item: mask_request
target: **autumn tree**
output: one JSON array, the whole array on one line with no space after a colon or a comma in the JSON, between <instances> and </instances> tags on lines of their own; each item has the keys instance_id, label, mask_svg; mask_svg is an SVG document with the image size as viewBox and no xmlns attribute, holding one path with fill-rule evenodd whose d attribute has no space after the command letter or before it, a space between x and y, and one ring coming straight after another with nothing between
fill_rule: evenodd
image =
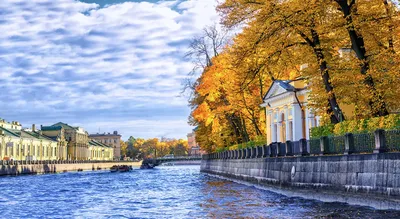
<instances>
[{"instance_id":1,"label":"autumn tree","mask_svg":"<svg viewBox=\"0 0 400 219\"><path fill-rule=\"evenodd\" d=\"M193 40L190 46L187 56L194 60L194 69L200 69L204 73L214 68L214 61L219 55L220 51L226 43L226 33L217 30L216 26L204 28L203 35ZM203 81L209 78L201 76L196 82L186 86L193 88L193 93L191 96L190 104L194 110L206 112L208 107L215 107L218 105L228 107L230 104L226 97L227 95L223 88L218 91L212 91L199 94L197 87L208 83ZM225 136L236 135L236 139L241 142L248 140L248 135L243 124L243 119L237 113L227 112L221 116L225 119L227 126L224 126L226 134ZM205 120L200 120L195 118L190 120L192 125L198 126L201 125L210 126L209 122ZM218 100L213 99L213 93L218 92ZM219 136L213 136L212 140L220 140L217 138L222 137L220 133ZM218 125L217 120L214 124L215 129ZM205 98L209 96L212 98Z\"/></svg>"},{"instance_id":2,"label":"autumn tree","mask_svg":"<svg viewBox=\"0 0 400 219\"><path fill-rule=\"evenodd\" d=\"M204 149L209 152L223 148L236 143L246 142L264 134L265 113L259 106L269 86L274 80L303 79L308 83L309 97L308 106L331 123L337 123L343 120L342 106L354 106L355 118L364 118L385 115L390 111L398 110L400 105L397 99L400 95L400 89L397 85L400 76L398 47L399 49L399 11L390 0L292 0L288 1L272 0L225 0L217 7L222 16L222 22L228 29L243 24L243 31L233 38L232 43L228 45L214 57L206 55L201 75L192 87L194 91L190 104L192 108L190 123L197 126L196 139Z\"/></svg>"},{"instance_id":3,"label":"autumn tree","mask_svg":"<svg viewBox=\"0 0 400 219\"><path fill-rule=\"evenodd\" d=\"M380 87L384 84L378 80L385 79L385 85L390 85L386 81L395 80L398 71L382 76L382 73L372 72L378 69L387 71L397 65L394 60L398 60L398 56L393 53L395 45L393 42L396 31L393 24L398 21L398 10L389 1L325 1L319 0L299 1L295 0L287 1L268 1L226 0L218 8L222 15L224 24L228 26L233 26L245 21L248 26L244 29L243 33L248 32L243 39L249 45L245 57L258 53L260 57L266 57L267 62L263 65L268 67L275 66L270 60L271 55L278 54L280 59L285 52L290 58L282 61L285 65L278 67L283 69L292 63L299 65L303 63L309 64L309 69L301 74L312 82L309 83L315 108L324 109L326 113L331 115L331 123L339 122L341 112L338 99L347 104L354 104L362 108L356 112L368 116L387 115L386 104L390 95ZM338 63L339 48L344 48L351 44L355 54L357 66L354 62ZM354 89L363 94L349 98L344 96ZM320 78L318 81L314 71L313 66L319 66ZM392 58L378 57L379 54L389 54ZM370 70L371 63L377 61L381 63L375 63L374 70ZM362 54L368 55L368 47L370 50L369 61ZM355 74L355 69L359 69L360 75ZM364 105L369 106L368 111ZM341 93L341 98L336 96ZM343 84L344 80L349 82ZM374 80L379 81L378 85Z\"/></svg>"},{"instance_id":4,"label":"autumn tree","mask_svg":"<svg viewBox=\"0 0 400 219\"><path fill-rule=\"evenodd\" d=\"M125 141L120 140L121 154L121 155L125 157L126 156L127 156L128 149L127 145Z\"/></svg>"},{"instance_id":5,"label":"autumn tree","mask_svg":"<svg viewBox=\"0 0 400 219\"><path fill-rule=\"evenodd\" d=\"M226 26L234 26L241 22L245 21L249 24L237 41L244 41L243 46L235 46L242 51L235 54L244 54L245 57L240 57L240 60L245 60L249 57L253 57L259 63L255 66L250 68L246 74L256 76L263 73L269 75L272 80L279 79L290 79L285 75L280 75L277 72L286 72L290 67L293 71L297 66L308 63L310 68L317 65L319 69L314 71L321 73L319 79L322 83L313 83L316 85L323 85L326 94L324 95L327 100L323 104L328 106L326 111L331 117L331 122L335 123L339 122L341 115L341 111L330 77L327 58L328 48L321 40L321 33L318 32L318 25L323 22L316 19L326 7L322 4L311 0L308 4L303 1L288 1L284 2L272 1L227 0L219 6L219 10L224 17L223 21ZM239 13L240 10L252 12L250 13ZM276 72L270 72L273 68Z\"/></svg>"},{"instance_id":6,"label":"autumn tree","mask_svg":"<svg viewBox=\"0 0 400 219\"><path fill-rule=\"evenodd\" d=\"M168 139L164 138L160 139L156 138L145 139L139 138L135 138L131 136L128 140L126 144L127 148L131 147L131 156L129 156L133 158L142 159L152 157L160 157L164 156L168 154L173 154L177 153L177 156L184 156L188 154L188 145L187 140L179 139Z\"/></svg>"}]
</instances>

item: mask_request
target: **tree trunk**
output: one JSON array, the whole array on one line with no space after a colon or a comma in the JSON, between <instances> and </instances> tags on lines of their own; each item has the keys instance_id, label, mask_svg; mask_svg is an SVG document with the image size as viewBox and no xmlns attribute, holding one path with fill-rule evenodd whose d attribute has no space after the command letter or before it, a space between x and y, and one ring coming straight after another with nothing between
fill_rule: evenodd
<instances>
[{"instance_id":1,"label":"tree trunk","mask_svg":"<svg viewBox=\"0 0 400 219\"><path fill-rule=\"evenodd\" d=\"M355 5L355 0L351 0L350 5L347 0L334 0L340 5L340 10L343 14L343 15L346 20L346 28L350 38L352 44L352 48L355 52L356 56L361 62L361 68L360 70L361 74L365 76L363 83L368 87L372 94L372 98L368 101L371 108L372 116L376 117L377 116L383 116L388 115L388 111L386 107L386 104L382 97L376 89L372 76L368 72L370 63L366 54L364 39L362 35L356 31L355 26L353 22L351 10L355 10Z\"/></svg>"},{"instance_id":2,"label":"tree trunk","mask_svg":"<svg viewBox=\"0 0 400 219\"><path fill-rule=\"evenodd\" d=\"M312 45L314 53L318 61L323 82L325 89L325 90L328 94L328 104L329 106L327 112L330 117L331 123L334 124L338 123L344 120L340 107L337 101L336 96L333 90L333 87L330 81L330 77L327 65L327 63L320 44L320 39L318 34L315 29L311 28L312 39L313 41L313 45Z\"/></svg>"}]
</instances>

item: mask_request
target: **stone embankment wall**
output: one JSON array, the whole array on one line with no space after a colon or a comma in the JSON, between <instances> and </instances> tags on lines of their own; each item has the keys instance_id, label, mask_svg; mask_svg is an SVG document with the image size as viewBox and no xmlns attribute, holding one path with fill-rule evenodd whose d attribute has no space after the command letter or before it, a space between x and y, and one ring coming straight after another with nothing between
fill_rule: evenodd
<instances>
[{"instance_id":1,"label":"stone embankment wall","mask_svg":"<svg viewBox=\"0 0 400 219\"><path fill-rule=\"evenodd\" d=\"M176 161L168 162L164 162L160 165L165 165L169 163L173 164L174 165L201 165L201 160L188 160L186 161L184 160L180 161Z\"/></svg>"},{"instance_id":2,"label":"stone embankment wall","mask_svg":"<svg viewBox=\"0 0 400 219\"><path fill-rule=\"evenodd\" d=\"M114 165L128 165L138 167L141 165L141 162L105 162L103 163L98 162L94 163L68 163L56 164L52 163L42 164L30 164L8 165L0 165L0 176L8 175L31 174L53 173L60 172L65 172L85 170L91 170L110 169Z\"/></svg>"},{"instance_id":3,"label":"stone embankment wall","mask_svg":"<svg viewBox=\"0 0 400 219\"><path fill-rule=\"evenodd\" d=\"M217 159L203 158L201 166L201 171L207 173L243 181L251 182L271 190L291 196L298 196L326 201L337 201L369 206L381 209L395 209L400 210L400 153L382 153L378 154L368 154L325 156L283 157L278 157L234 159L218 158Z\"/></svg>"}]
</instances>

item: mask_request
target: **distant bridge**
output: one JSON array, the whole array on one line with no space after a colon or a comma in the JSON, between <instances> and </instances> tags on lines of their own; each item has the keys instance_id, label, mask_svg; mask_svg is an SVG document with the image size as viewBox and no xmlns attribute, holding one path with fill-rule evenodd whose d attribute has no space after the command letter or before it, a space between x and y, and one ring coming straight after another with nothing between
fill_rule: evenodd
<instances>
[{"instance_id":1,"label":"distant bridge","mask_svg":"<svg viewBox=\"0 0 400 219\"><path fill-rule=\"evenodd\" d=\"M201 156L197 156L183 157L184 156L180 157L168 158L162 157L154 159L152 158L148 159L144 159L142 163L142 166L145 167L151 166L152 167L157 166L163 163L174 163L183 165L188 164L200 164L201 158L202 160Z\"/></svg>"}]
</instances>

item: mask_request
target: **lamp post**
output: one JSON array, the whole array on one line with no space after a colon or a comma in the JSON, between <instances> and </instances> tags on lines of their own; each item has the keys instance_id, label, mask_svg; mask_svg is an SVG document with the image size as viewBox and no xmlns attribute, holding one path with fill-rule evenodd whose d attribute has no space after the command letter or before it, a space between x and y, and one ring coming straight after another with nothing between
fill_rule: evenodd
<instances>
[{"instance_id":1,"label":"lamp post","mask_svg":"<svg viewBox=\"0 0 400 219\"><path fill-rule=\"evenodd\" d=\"M338 109L338 107L333 108L336 110L334 111L337 111L338 115L339 119L338 117L339 122L342 122L343 120L343 115L342 111Z\"/></svg>"}]
</instances>

